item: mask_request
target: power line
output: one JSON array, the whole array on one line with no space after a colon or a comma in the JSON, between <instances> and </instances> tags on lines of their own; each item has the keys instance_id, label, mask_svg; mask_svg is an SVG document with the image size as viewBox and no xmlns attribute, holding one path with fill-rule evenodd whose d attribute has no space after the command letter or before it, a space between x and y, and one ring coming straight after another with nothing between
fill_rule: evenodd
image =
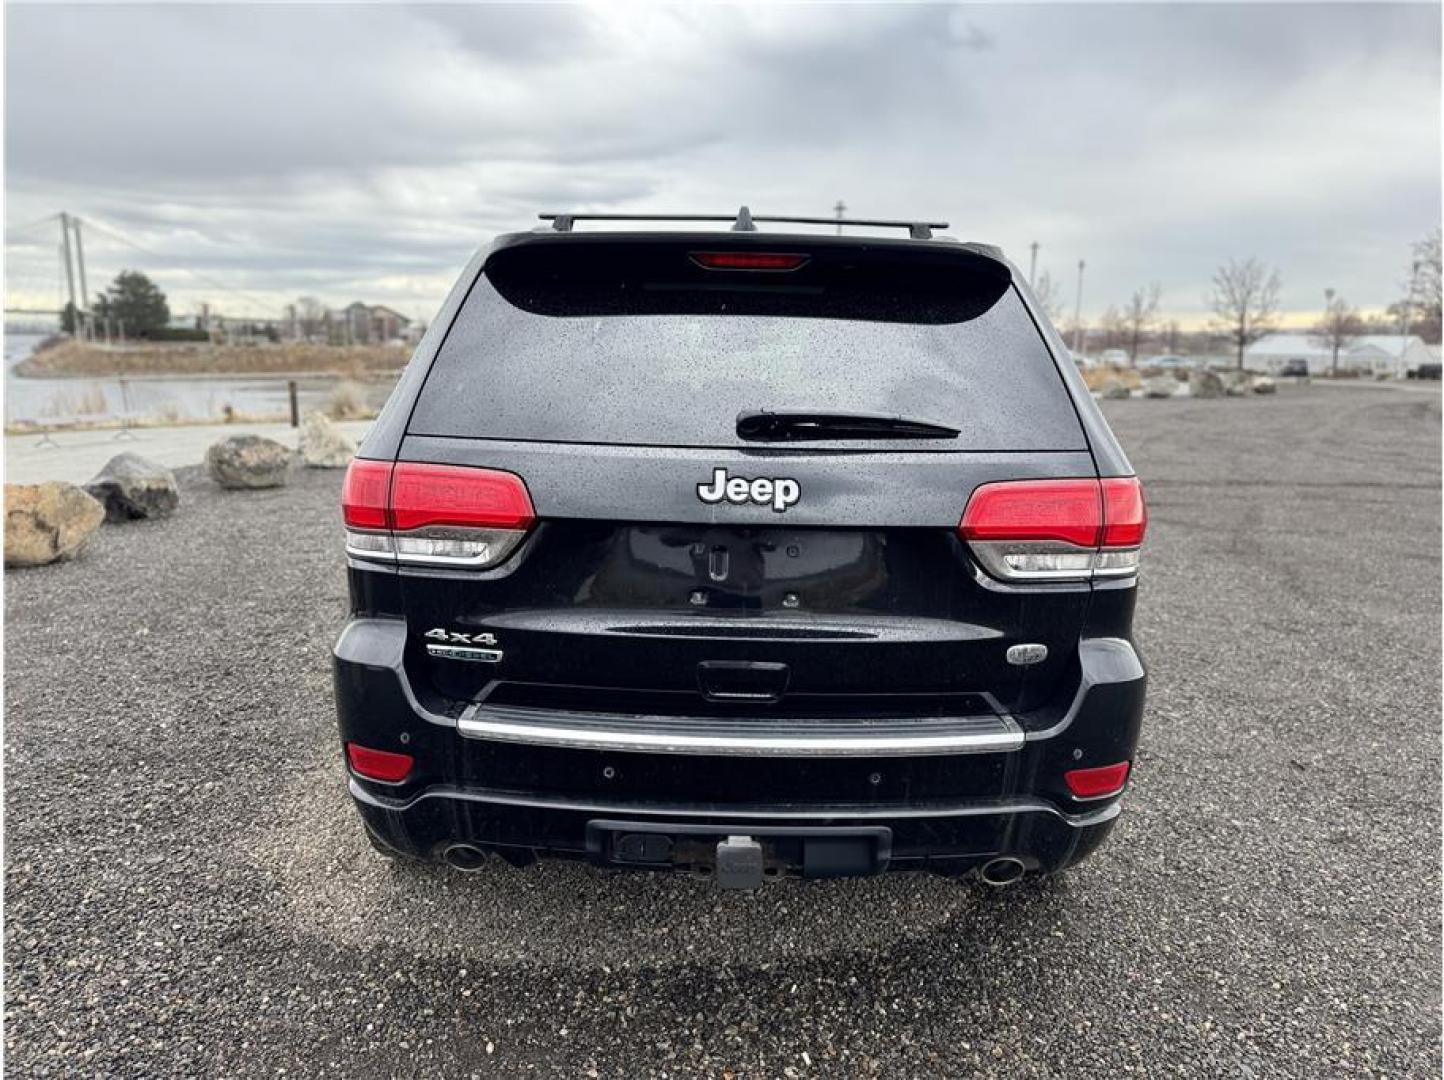
<instances>
[{"instance_id":1,"label":"power line","mask_svg":"<svg viewBox=\"0 0 1444 1080\"><path fill-rule=\"evenodd\" d=\"M14 226L6 226L4 231L8 234L27 231L43 225L48 225L55 221L60 215L57 211L42 218L24 225Z\"/></svg>"},{"instance_id":2,"label":"power line","mask_svg":"<svg viewBox=\"0 0 1444 1080\"><path fill-rule=\"evenodd\" d=\"M188 268L181 268L184 273L213 288L232 294L243 299L267 312L275 311L275 304L260 299L244 291L217 281ZM107 226L87 218L91 227L134 249L155 259L167 260L168 258L133 241Z\"/></svg>"}]
</instances>

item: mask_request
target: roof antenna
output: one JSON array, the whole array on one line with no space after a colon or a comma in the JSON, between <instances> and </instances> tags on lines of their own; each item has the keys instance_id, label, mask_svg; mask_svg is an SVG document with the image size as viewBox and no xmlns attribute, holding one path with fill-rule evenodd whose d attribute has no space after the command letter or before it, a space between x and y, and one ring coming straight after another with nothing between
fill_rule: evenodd
<instances>
[{"instance_id":1,"label":"roof antenna","mask_svg":"<svg viewBox=\"0 0 1444 1080\"><path fill-rule=\"evenodd\" d=\"M757 231L749 209L745 204L739 208L737 217L730 231L746 232Z\"/></svg>"}]
</instances>

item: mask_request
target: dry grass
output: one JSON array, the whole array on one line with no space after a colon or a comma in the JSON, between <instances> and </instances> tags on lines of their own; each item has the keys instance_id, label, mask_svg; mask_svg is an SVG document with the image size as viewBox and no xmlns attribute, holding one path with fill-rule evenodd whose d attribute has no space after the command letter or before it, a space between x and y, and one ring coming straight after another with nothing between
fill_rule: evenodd
<instances>
[{"instance_id":1,"label":"dry grass","mask_svg":"<svg viewBox=\"0 0 1444 1080\"><path fill-rule=\"evenodd\" d=\"M351 381L342 381L335 386L331 393L326 406L326 413L332 419L339 420L366 419L374 416L376 411L367 404L363 388Z\"/></svg>"},{"instance_id":2,"label":"dry grass","mask_svg":"<svg viewBox=\"0 0 1444 1080\"><path fill-rule=\"evenodd\" d=\"M108 413L108 406L103 390L94 384L83 386L67 387L50 395L40 410L45 418L63 418L75 416L96 416Z\"/></svg>"},{"instance_id":3,"label":"dry grass","mask_svg":"<svg viewBox=\"0 0 1444 1080\"><path fill-rule=\"evenodd\" d=\"M109 348L68 341L38 353L17 365L18 374L36 376L91 376L192 375L324 373L356 378L395 374L404 366L411 352L406 346L331 346L311 344L249 345L215 345L203 343L140 344Z\"/></svg>"},{"instance_id":4,"label":"dry grass","mask_svg":"<svg viewBox=\"0 0 1444 1080\"><path fill-rule=\"evenodd\" d=\"M1111 380L1119 381L1130 390L1140 388L1142 384L1142 377L1136 369L1107 366L1101 366L1081 371L1082 376L1090 391L1101 391L1105 384Z\"/></svg>"}]
</instances>

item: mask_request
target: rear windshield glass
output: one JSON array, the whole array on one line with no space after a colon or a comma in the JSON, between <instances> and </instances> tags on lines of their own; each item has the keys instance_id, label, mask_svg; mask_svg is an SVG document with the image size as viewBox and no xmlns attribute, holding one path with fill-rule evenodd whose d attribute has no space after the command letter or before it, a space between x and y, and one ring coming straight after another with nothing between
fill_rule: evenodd
<instances>
[{"instance_id":1,"label":"rear windshield glass","mask_svg":"<svg viewBox=\"0 0 1444 1080\"><path fill-rule=\"evenodd\" d=\"M713 447L756 446L736 433L739 414L762 411L885 414L958 429L956 439L886 440L886 447L940 450L1075 450L1087 447L1062 380L1019 296L993 263L842 248L805 252L799 268L783 272L712 271L698 264L696 244L629 249L592 243L571 251L537 243L496 252L469 294L425 382L408 428L413 434L582 443ZM817 439L795 446L876 446L878 441Z\"/></svg>"}]
</instances>

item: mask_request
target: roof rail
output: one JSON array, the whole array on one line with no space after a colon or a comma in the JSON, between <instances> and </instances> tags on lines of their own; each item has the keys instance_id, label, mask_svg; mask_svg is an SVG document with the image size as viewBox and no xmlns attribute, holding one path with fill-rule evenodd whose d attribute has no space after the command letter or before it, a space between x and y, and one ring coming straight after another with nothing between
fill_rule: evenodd
<instances>
[{"instance_id":1,"label":"roof rail","mask_svg":"<svg viewBox=\"0 0 1444 1080\"><path fill-rule=\"evenodd\" d=\"M571 232L577 221L687 221L732 222L732 231L756 231L756 223L785 223L908 229L911 239L927 240L933 238L933 229L948 229L948 222L825 217L752 215L747 206L742 206L736 215L712 214L549 213L538 214L539 219L550 222L556 232Z\"/></svg>"}]
</instances>

